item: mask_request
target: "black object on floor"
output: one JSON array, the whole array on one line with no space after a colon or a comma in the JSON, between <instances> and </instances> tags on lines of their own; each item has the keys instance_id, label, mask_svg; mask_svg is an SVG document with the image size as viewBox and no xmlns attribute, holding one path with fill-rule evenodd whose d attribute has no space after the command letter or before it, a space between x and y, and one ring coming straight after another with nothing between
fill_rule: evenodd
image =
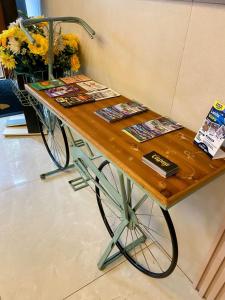
<instances>
[{"instance_id":1,"label":"black object on floor","mask_svg":"<svg viewBox=\"0 0 225 300\"><path fill-rule=\"evenodd\" d=\"M40 133L40 131L39 120L33 107L29 106L24 106L23 108L26 121L27 128L29 133Z\"/></svg>"},{"instance_id":2,"label":"black object on floor","mask_svg":"<svg viewBox=\"0 0 225 300\"><path fill-rule=\"evenodd\" d=\"M16 97L12 91L9 80L5 79L1 80L0 81L0 117L4 117L18 114L23 113L23 108L17 97Z\"/></svg>"}]
</instances>

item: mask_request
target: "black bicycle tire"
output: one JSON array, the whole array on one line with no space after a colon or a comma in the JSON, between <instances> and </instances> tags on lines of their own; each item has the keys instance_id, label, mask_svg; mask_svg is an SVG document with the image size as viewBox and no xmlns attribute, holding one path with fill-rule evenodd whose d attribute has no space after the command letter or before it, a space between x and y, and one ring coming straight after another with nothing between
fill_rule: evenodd
<instances>
[{"instance_id":1,"label":"black bicycle tire","mask_svg":"<svg viewBox=\"0 0 225 300\"><path fill-rule=\"evenodd\" d=\"M169 267L165 272L161 273L155 273L148 270L144 268L133 259L124 249L122 245L118 242L116 244L119 250L133 266L143 273L151 277L156 278L164 278L170 275L174 270L177 264L178 256L178 246L176 234L172 220L168 211L163 209L160 207L167 225L169 230L171 240L172 248L172 259L171 263ZM106 227L111 237L113 238L114 234L112 230L105 214L100 195L100 191L97 185L95 187L97 201L101 216ZM109 164L109 161L105 160L100 165L98 169L101 173L104 167L108 164ZM96 182L99 183L99 179L96 175Z\"/></svg>"},{"instance_id":2,"label":"black bicycle tire","mask_svg":"<svg viewBox=\"0 0 225 300\"><path fill-rule=\"evenodd\" d=\"M67 168L69 164L70 157L69 150L69 146L65 130L63 126L61 126L62 123L60 119L57 118L57 122L59 123L61 132L62 135L65 148L65 164L63 165L60 164L60 162L58 162L56 158L53 154L50 148L49 147L45 137L45 135L42 122L39 119L39 124L41 136L47 151L50 157L54 163L58 168L62 170Z\"/></svg>"}]
</instances>

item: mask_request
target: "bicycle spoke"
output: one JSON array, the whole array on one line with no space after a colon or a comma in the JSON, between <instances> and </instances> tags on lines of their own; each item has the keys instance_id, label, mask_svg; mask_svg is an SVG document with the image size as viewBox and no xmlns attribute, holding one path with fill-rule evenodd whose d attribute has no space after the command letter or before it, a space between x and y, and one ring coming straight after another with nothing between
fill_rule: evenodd
<instances>
[{"instance_id":1,"label":"bicycle spoke","mask_svg":"<svg viewBox=\"0 0 225 300\"><path fill-rule=\"evenodd\" d=\"M160 234L156 231L151 228L148 227L139 221L138 223L142 225L142 226L146 228L146 230L150 230L154 232L161 237L167 240L170 240L168 238Z\"/></svg>"},{"instance_id":2,"label":"bicycle spoke","mask_svg":"<svg viewBox=\"0 0 225 300\"><path fill-rule=\"evenodd\" d=\"M145 255L141 244L140 245L141 251L147 266L148 266L149 272L150 270L150 268ZM138 237L135 229L135 233L138 240Z\"/></svg>"},{"instance_id":3,"label":"bicycle spoke","mask_svg":"<svg viewBox=\"0 0 225 300\"><path fill-rule=\"evenodd\" d=\"M153 200L152 203L151 210L150 214L148 226L149 228L150 225L152 212L154 204Z\"/></svg>"},{"instance_id":4,"label":"bicycle spoke","mask_svg":"<svg viewBox=\"0 0 225 300\"><path fill-rule=\"evenodd\" d=\"M157 207L155 201L148 202L149 196L142 191L133 181L125 176L127 199L126 204L122 203L122 199L118 198L121 203L121 210L119 210L119 217L114 208L109 204L114 200L110 197L110 193L106 184L106 194L99 186L101 186L101 177L97 180L98 186L96 192L98 203L103 220L112 238L116 233L116 228L126 217L128 224L120 236L116 244L120 251L128 260L131 264L144 273L150 276L158 278L168 276L174 270L177 260L176 235L170 226L171 222L168 212L164 213L158 205ZM117 184L119 179L118 174L114 172L114 169L109 162L105 161L99 166L99 170L104 176L104 180L107 180L112 187L121 194ZM127 206L128 213L125 217L123 210L123 205ZM104 198L101 197L104 192ZM171 247L171 256L169 247Z\"/></svg>"},{"instance_id":5,"label":"bicycle spoke","mask_svg":"<svg viewBox=\"0 0 225 300\"><path fill-rule=\"evenodd\" d=\"M109 164L110 171L112 175L116 188L119 193L119 190L114 176L110 165Z\"/></svg>"},{"instance_id":6,"label":"bicycle spoke","mask_svg":"<svg viewBox=\"0 0 225 300\"><path fill-rule=\"evenodd\" d=\"M156 245L157 243L158 248L163 252L165 253L168 258L170 258L170 260L172 260L171 256L169 254L164 248L155 238L152 234L151 232L148 232L150 236L150 238ZM146 228L145 230L147 230Z\"/></svg>"},{"instance_id":7,"label":"bicycle spoke","mask_svg":"<svg viewBox=\"0 0 225 300\"><path fill-rule=\"evenodd\" d=\"M149 248L147 244L146 245L146 241L145 244L147 248L149 251L149 252L153 258L156 262L158 266L162 272L164 271L156 258L152 252Z\"/></svg>"}]
</instances>

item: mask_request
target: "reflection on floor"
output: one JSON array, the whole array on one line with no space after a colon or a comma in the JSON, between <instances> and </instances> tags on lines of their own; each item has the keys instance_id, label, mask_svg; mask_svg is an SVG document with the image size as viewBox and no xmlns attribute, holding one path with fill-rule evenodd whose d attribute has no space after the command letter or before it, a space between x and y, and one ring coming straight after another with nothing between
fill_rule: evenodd
<instances>
[{"instance_id":1,"label":"reflection on floor","mask_svg":"<svg viewBox=\"0 0 225 300\"><path fill-rule=\"evenodd\" d=\"M2 300L58 300L66 299L71 300L82 299L89 300L127 299L194 300L200 299L182 272L178 268L169 278L158 280L147 277L139 272L123 259L103 271L99 271L96 264L109 238L98 211L95 196L87 188L74 193L67 181L74 178L74 173L70 172L53 177L45 181L41 181L39 176L42 172L54 169L42 144L40 137L5 138L0 135L1 162L0 175L0 264L1 268L0 277L0 295ZM3 117L0 121L0 132L3 128L6 121Z\"/></svg>"}]
</instances>

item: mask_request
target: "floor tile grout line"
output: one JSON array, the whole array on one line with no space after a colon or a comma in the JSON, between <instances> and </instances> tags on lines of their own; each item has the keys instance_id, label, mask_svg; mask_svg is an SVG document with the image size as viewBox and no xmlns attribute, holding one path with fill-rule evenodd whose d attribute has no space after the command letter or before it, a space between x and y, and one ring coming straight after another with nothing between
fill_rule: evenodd
<instances>
[{"instance_id":1,"label":"floor tile grout line","mask_svg":"<svg viewBox=\"0 0 225 300\"><path fill-rule=\"evenodd\" d=\"M72 296L81 290L85 288L93 283L104 276L118 267L124 263L128 261L125 258L124 261L123 261L119 263L115 266L110 269L94 279L90 281L83 286L79 288L70 294L63 298L61 299L63 300L70 299L68 298Z\"/></svg>"},{"instance_id":2,"label":"floor tile grout line","mask_svg":"<svg viewBox=\"0 0 225 300\"><path fill-rule=\"evenodd\" d=\"M62 300L66 300L70 298L70 297L74 295L78 292L90 285L107 274L112 271L116 269L118 267L124 263L128 262L125 258L124 261L121 262L114 267L105 272L99 276L90 281L76 290L70 294L63 298L62 299ZM193 282L190 278L181 268L177 263L177 267L190 283L193 284Z\"/></svg>"},{"instance_id":3,"label":"floor tile grout line","mask_svg":"<svg viewBox=\"0 0 225 300\"><path fill-rule=\"evenodd\" d=\"M177 267L187 279L191 284L193 284L193 280L191 280L191 278L183 271L181 267L177 264Z\"/></svg>"}]
</instances>

